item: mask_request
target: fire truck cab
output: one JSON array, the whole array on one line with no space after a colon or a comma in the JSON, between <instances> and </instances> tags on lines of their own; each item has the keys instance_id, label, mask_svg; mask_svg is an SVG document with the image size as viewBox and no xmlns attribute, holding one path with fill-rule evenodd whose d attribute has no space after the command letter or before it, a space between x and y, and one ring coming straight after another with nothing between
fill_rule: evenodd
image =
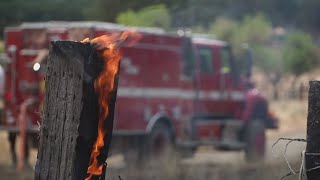
<instances>
[{"instance_id":1,"label":"fire truck cab","mask_svg":"<svg viewBox=\"0 0 320 180\"><path fill-rule=\"evenodd\" d=\"M225 42L210 38L192 37L165 32L161 29L147 28L137 28L138 32L142 34L142 39L135 45L121 47L122 56L116 106L112 146L115 149L127 150L137 152L138 156L155 155L164 148L170 146L176 147L182 154L191 154L201 145L211 145L217 148L227 150L244 150L248 160L260 159L264 155L265 141L265 130L269 128L278 128L277 119L269 113L268 103L250 83L250 76L241 76L229 45ZM25 23L17 27L6 28L5 33L6 54L10 59L6 69L5 108L6 113L5 120L1 124L1 128L16 134L21 129L18 122L18 117L25 117L27 124L27 133L38 133L38 123L41 123L40 112L44 92L42 87L45 70L45 58L48 52L49 41L62 40L79 40L126 30L128 27L109 23L95 22L43 22L41 23ZM27 107L25 111L20 110L23 104Z\"/></svg>"}]
</instances>

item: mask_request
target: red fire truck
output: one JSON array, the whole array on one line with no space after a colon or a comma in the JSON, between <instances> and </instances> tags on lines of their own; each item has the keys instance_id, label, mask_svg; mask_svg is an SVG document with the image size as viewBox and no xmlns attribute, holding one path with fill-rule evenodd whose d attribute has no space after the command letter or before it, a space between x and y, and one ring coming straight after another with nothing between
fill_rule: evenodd
<instances>
[{"instance_id":1,"label":"red fire truck","mask_svg":"<svg viewBox=\"0 0 320 180\"><path fill-rule=\"evenodd\" d=\"M202 145L210 145L220 149L229 150L244 150L248 160L260 159L264 156L265 142L265 130L271 128L278 128L277 119L269 112L267 100L250 84L251 59L247 57L246 75L240 75L240 69L232 55L230 46L226 42L204 37L190 37L181 32L177 34L167 33L160 29L150 28L135 28L143 37L138 43L130 47L121 47L122 56L114 125L113 146L136 152L142 156L159 152L166 147L174 145L181 153L192 152ZM96 22L43 22L39 23L24 23L17 27L9 27L5 29L5 44L7 56L11 59L6 69L5 110L5 117L1 127L9 131L11 135L11 143L14 143L15 134L25 127L29 137L38 132L38 123L41 124L40 115L43 96L43 79L45 72L45 63L49 41L62 40L79 40L126 30L125 26L108 23Z\"/></svg>"}]
</instances>

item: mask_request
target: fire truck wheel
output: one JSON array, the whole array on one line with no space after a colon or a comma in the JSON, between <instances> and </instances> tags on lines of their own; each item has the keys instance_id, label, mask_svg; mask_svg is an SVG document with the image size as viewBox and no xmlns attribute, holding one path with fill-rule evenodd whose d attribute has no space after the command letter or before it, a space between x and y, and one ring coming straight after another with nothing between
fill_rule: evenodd
<instances>
[{"instance_id":1,"label":"fire truck wheel","mask_svg":"<svg viewBox=\"0 0 320 180\"><path fill-rule=\"evenodd\" d=\"M263 160L265 155L266 138L265 133L265 127L263 122L258 120L253 120L248 124L246 136L246 141L245 156L247 161L250 162L254 162Z\"/></svg>"},{"instance_id":2,"label":"fire truck wheel","mask_svg":"<svg viewBox=\"0 0 320 180\"><path fill-rule=\"evenodd\" d=\"M149 135L145 137L140 139L140 141L137 146L131 148L124 153L124 157L125 161L129 167L134 166L153 166L162 164L171 163L176 160L174 148L172 139L172 135L171 135L168 127L163 123L157 123Z\"/></svg>"},{"instance_id":3,"label":"fire truck wheel","mask_svg":"<svg viewBox=\"0 0 320 180\"><path fill-rule=\"evenodd\" d=\"M144 152L142 155L144 160L145 165L160 165L175 164L178 160L178 153L176 153L173 142L173 138L169 128L166 124L162 123L157 123L154 127L150 134L147 138L147 141L145 145Z\"/></svg>"},{"instance_id":4,"label":"fire truck wheel","mask_svg":"<svg viewBox=\"0 0 320 180\"><path fill-rule=\"evenodd\" d=\"M170 151L174 149L173 148L172 136L169 130L169 127L162 123L157 123L153 129L148 139L148 143L147 143L149 147L147 147L147 148L149 152L150 156L155 157L160 157L164 155L166 155L166 153L170 153Z\"/></svg>"}]
</instances>

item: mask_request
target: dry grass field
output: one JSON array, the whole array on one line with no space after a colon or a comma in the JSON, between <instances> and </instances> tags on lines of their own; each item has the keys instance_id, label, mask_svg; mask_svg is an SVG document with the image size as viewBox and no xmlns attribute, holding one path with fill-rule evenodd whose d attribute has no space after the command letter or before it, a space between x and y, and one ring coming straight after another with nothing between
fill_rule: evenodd
<instances>
[{"instance_id":1,"label":"dry grass field","mask_svg":"<svg viewBox=\"0 0 320 180\"><path fill-rule=\"evenodd\" d=\"M137 180L150 179L154 180L161 179L197 180L201 179L234 180L249 180L253 179L268 180L278 179L283 175L287 173L288 169L282 157L275 158L271 152L271 145L280 137L304 137L307 111L307 101L277 101L271 102L270 106L272 110L280 119L280 129L276 131L269 131L267 134L268 138L267 149L267 158L265 163L261 164L249 164L245 162L242 152L223 152L217 151L210 147L204 147L200 148L194 157L190 159L183 159L180 164L174 163L166 163L166 165L141 168L131 167L126 166L121 155L115 155L108 160L107 180L119 180L118 175L124 180ZM10 163L9 149L7 139L7 134L4 132L0 132L0 142L2 142L0 146L0 179L6 179L29 180L33 179L33 169L27 169L21 173L17 173ZM288 154L290 160L294 165L295 169L299 169L300 157L300 153L305 145L297 143L290 146ZM36 150L33 150L30 162L34 166L36 158ZM284 146L280 143L274 150L279 155L282 151ZM288 179L296 179L296 176ZM153 162L154 165L159 162Z\"/></svg>"}]
</instances>

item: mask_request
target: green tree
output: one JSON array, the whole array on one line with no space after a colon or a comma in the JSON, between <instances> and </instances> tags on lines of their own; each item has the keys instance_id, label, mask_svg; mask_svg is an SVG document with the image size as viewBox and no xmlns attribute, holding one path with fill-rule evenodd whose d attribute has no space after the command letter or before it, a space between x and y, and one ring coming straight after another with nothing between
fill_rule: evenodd
<instances>
[{"instance_id":1,"label":"green tree","mask_svg":"<svg viewBox=\"0 0 320 180\"><path fill-rule=\"evenodd\" d=\"M272 25L270 21L268 21L266 17L260 14L259 15L253 16L246 16L237 29L234 33L232 39L232 43L239 46L240 44L244 43L248 43L248 44L253 46L261 44L266 44L270 39L272 31Z\"/></svg>"},{"instance_id":2,"label":"green tree","mask_svg":"<svg viewBox=\"0 0 320 180\"><path fill-rule=\"evenodd\" d=\"M85 5L86 0L67 0L69 1L64 0L54 1L45 0L41 1L35 0L30 0L26 1L20 0L4 0L0 2L0 30L2 33L3 27L17 25L23 22L41 21L58 20L84 20L83 8Z\"/></svg>"},{"instance_id":3,"label":"green tree","mask_svg":"<svg viewBox=\"0 0 320 180\"><path fill-rule=\"evenodd\" d=\"M271 38L272 32L272 24L263 14L259 14L254 16L247 16L241 21L236 21L232 19L221 16L217 18L214 22L210 24L208 31L209 34L214 34L220 39L228 41L237 48L240 48L243 43L246 43L252 46L258 45L267 44Z\"/></svg>"},{"instance_id":4,"label":"green tree","mask_svg":"<svg viewBox=\"0 0 320 180\"><path fill-rule=\"evenodd\" d=\"M86 6L83 6L85 17L88 20L95 20L102 21L115 22L117 17L119 14L130 10L135 12L140 10L146 7L159 4L163 4L167 7L172 7L178 5L176 4L180 4L179 1L184 1L182 0L152 0L154 1L146 0L141 0L137 1L129 0L114 1L110 0L93 0L89 1L85 1L87 2Z\"/></svg>"},{"instance_id":5,"label":"green tree","mask_svg":"<svg viewBox=\"0 0 320 180\"><path fill-rule=\"evenodd\" d=\"M171 19L169 12L165 5L161 4L157 5L149 6L140 10L136 12L130 10L119 14L116 19L116 22L122 24L136 26L148 26L159 27L167 29L170 27Z\"/></svg>"},{"instance_id":6,"label":"green tree","mask_svg":"<svg viewBox=\"0 0 320 180\"><path fill-rule=\"evenodd\" d=\"M238 25L234 20L228 18L222 17L218 17L215 21L215 22L210 25L209 28L208 32L211 34L212 34L216 35L219 39L224 40L230 42L233 36L233 35L237 29Z\"/></svg>"},{"instance_id":7,"label":"green tree","mask_svg":"<svg viewBox=\"0 0 320 180\"><path fill-rule=\"evenodd\" d=\"M246 46L250 48L252 53L254 64L264 71L267 75L269 79L273 86L273 93L275 98L277 98L277 85L283 72L281 48L277 47L273 47L268 43L271 41L272 33L272 23L264 16L260 14L254 16L247 16L241 21L237 23L236 21L229 19L221 17L217 19L210 27L209 32L217 35L221 39L228 41L232 44L233 48L236 58L236 62L240 68L242 64L246 62L247 55ZM237 70L241 72L241 68Z\"/></svg>"},{"instance_id":8,"label":"green tree","mask_svg":"<svg viewBox=\"0 0 320 180\"><path fill-rule=\"evenodd\" d=\"M315 67L318 63L318 56L316 50L316 46L313 42L311 36L301 31L291 33L288 37L288 39L285 45L283 56L285 68L287 71L292 73L296 75L300 75L300 74L310 70Z\"/></svg>"},{"instance_id":9,"label":"green tree","mask_svg":"<svg viewBox=\"0 0 320 180\"><path fill-rule=\"evenodd\" d=\"M257 66L266 71L266 73L272 73L279 74L279 75L283 73L283 68L284 68L282 56L282 49L281 47L277 47L267 46L259 45L261 46L257 46L253 47L254 56L253 57Z\"/></svg>"},{"instance_id":10,"label":"green tree","mask_svg":"<svg viewBox=\"0 0 320 180\"><path fill-rule=\"evenodd\" d=\"M191 30L193 34L208 34L208 33L207 29L200 25L195 26L191 27Z\"/></svg>"}]
</instances>

